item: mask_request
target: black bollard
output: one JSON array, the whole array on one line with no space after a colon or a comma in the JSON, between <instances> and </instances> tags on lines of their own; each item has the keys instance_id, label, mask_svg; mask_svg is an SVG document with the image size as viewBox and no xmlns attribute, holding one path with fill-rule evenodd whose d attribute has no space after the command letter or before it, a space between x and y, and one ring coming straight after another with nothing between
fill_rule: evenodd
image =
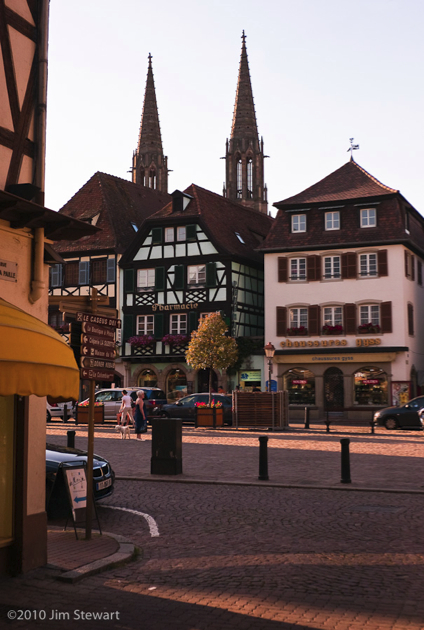
<instances>
[{"instance_id":1,"label":"black bollard","mask_svg":"<svg viewBox=\"0 0 424 630\"><path fill-rule=\"evenodd\" d=\"M327 413L325 423L327 428L326 431L328 433L330 433L330 426L329 413L327 410Z\"/></svg>"},{"instance_id":2,"label":"black bollard","mask_svg":"<svg viewBox=\"0 0 424 630\"><path fill-rule=\"evenodd\" d=\"M374 434L375 424L374 420L371 420L370 423L371 429L371 433Z\"/></svg>"},{"instance_id":3,"label":"black bollard","mask_svg":"<svg viewBox=\"0 0 424 630\"><path fill-rule=\"evenodd\" d=\"M68 422L68 408L66 403L63 408L63 422L66 423Z\"/></svg>"},{"instance_id":4,"label":"black bollard","mask_svg":"<svg viewBox=\"0 0 424 630\"><path fill-rule=\"evenodd\" d=\"M343 438L340 440L341 446L341 483L351 483L350 470L350 459L349 450L350 438Z\"/></svg>"},{"instance_id":5,"label":"black bollard","mask_svg":"<svg viewBox=\"0 0 424 630\"><path fill-rule=\"evenodd\" d=\"M305 417L304 415L305 423L304 428L307 429L311 428L310 427L309 421L310 415L310 411L309 407L305 407Z\"/></svg>"},{"instance_id":6,"label":"black bollard","mask_svg":"<svg viewBox=\"0 0 424 630\"><path fill-rule=\"evenodd\" d=\"M259 473L258 480L269 480L268 471L267 445L268 440L268 436L259 436Z\"/></svg>"},{"instance_id":7,"label":"black bollard","mask_svg":"<svg viewBox=\"0 0 424 630\"><path fill-rule=\"evenodd\" d=\"M75 449L75 437L76 431L74 430L68 430L67 433L67 447Z\"/></svg>"}]
</instances>

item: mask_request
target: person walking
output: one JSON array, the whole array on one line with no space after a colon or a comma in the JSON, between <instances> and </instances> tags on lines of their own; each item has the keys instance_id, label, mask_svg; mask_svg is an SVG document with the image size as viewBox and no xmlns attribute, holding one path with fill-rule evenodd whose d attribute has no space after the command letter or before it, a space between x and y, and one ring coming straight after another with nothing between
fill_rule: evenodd
<instances>
[{"instance_id":1,"label":"person walking","mask_svg":"<svg viewBox=\"0 0 424 630\"><path fill-rule=\"evenodd\" d=\"M123 424L125 426L127 423L127 419L128 417L130 426L133 422L132 405L132 399L130 395L128 395L127 391L123 389L123 393L122 400L120 410L121 416L119 424Z\"/></svg>"},{"instance_id":2,"label":"person walking","mask_svg":"<svg viewBox=\"0 0 424 630\"><path fill-rule=\"evenodd\" d=\"M136 437L139 441L143 441L141 437L141 433L147 430L145 413L144 404L144 399L145 393L142 389L137 392L137 399L135 405L135 429Z\"/></svg>"}]
</instances>

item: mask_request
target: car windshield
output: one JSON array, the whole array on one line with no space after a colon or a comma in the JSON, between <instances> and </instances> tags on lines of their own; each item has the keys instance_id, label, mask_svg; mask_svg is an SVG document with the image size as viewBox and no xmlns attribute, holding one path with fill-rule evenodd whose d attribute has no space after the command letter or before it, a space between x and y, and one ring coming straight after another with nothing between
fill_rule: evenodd
<instances>
[{"instance_id":1,"label":"car windshield","mask_svg":"<svg viewBox=\"0 0 424 630\"><path fill-rule=\"evenodd\" d=\"M186 397L181 399L178 402L179 405L190 406L194 406L195 398L195 396L188 396Z\"/></svg>"},{"instance_id":2,"label":"car windshield","mask_svg":"<svg viewBox=\"0 0 424 630\"><path fill-rule=\"evenodd\" d=\"M98 392L95 396L95 401L98 402L105 402L113 400L115 392L111 391L106 391L104 392Z\"/></svg>"}]
</instances>

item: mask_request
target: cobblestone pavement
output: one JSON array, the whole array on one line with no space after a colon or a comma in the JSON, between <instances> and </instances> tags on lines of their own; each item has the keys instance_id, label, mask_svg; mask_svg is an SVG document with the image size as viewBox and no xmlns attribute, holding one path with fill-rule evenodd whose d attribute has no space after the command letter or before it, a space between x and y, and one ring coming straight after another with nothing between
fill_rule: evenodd
<instances>
[{"instance_id":1,"label":"cobblestone pavement","mask_svg":"<svg viewBox=\"0 0 424 630\"><path fill-rule=\"evenodd\" d=\"M127 536L141 549L136 561L71 585L56 582L57 571L50 568L37 569L26 576L0 581L0 628L104 628L156 630L289 629L306 630L420 629L424 628L424 563L422 475L422 434L411 433L387 433L367 435L359 430L352 437L352 477L359 479L359 462L368 472L345 492L313 487L328 480L340 488L340 435L294 432L270 437L270 479L283 483L294 468L293 478L301 479L309 488L274 487L257 483L257 434L214 433L185 429L183 449L184 479L230 480L235 471L244 485L201 483L177 483L173 481L117 480L115 493L99 510L103 530ZM95 451L110 458L119 475L149 476L150 442L121 441L106 426L96 431ZM113 506L148 514L155 519L160 536L152 536L146 520L137 513L113 510ZM48 427L49 439L64 443L65 433L58 427ZM370 484L390 489L400 483L392 472L403 475L397 493L371 491ZM30 620L8 620L7 613L29 610ZM95 613L103 618L81 620L81 614ZM77 446L84 446L84 431L78 429ZM51 621L38 619L43 610ZM404 482L410 484L406 492L399 491Z\"/></svg>"}]
</instances>

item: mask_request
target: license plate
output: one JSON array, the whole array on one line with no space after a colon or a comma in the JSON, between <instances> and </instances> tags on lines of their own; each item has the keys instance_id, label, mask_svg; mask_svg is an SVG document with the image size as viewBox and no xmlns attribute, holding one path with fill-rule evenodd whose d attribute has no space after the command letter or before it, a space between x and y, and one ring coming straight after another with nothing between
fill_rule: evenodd
<instances>
[{"instance_id":1,"label":"license plate","mask_svg":"<svg viewBox=\"0 0 424 630\"><path fill-rule=\"evenodd\" d=\"M102 490L112 485L112 480L110 477L109 479L99 482L96 485L96 489L98 490Z\"/></svg>"}]
</instances>

